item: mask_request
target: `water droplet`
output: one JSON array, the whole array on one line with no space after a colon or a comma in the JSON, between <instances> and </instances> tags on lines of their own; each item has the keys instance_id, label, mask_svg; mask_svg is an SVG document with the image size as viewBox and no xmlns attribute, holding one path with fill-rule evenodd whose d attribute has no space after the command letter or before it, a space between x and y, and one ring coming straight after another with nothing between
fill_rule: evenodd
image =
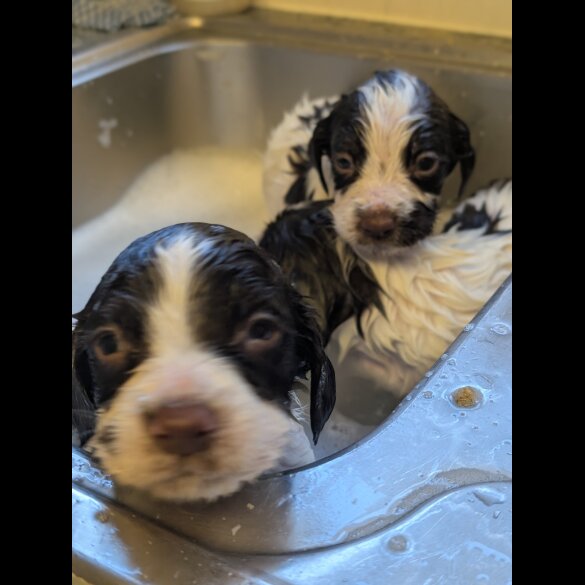
<instances>
[{"instance_id":1,"label":"water droplet","mask_svg":"<svg viewBox=\"0 0 585 585\"><path fill-rule=\"evenodd\" d=\"M506 325L502 323L500 323L495 325L489 330L499 335L505 335L509 333L510 332L510 328Z\"/></svg>"},{"instance_id":2,"label":"water droplet","mask_svg":"<svg viewBox=\"0 0 585 585\"><path fill-rule=\"evenodd\" d=\"M498 426L498 422L497 421L493 421L492 424L494 426Z\"/></svg>"},{"instance_id":3,"label":"water droplet","mask_svg":"<svg viewBox=\"0 0 585 585\"><path fill-rule=\"evenodd\" d=\"M241 524L238 524L231 528L232 537L233 535L234 537L241 528L242 528Z\"/></svg>"},{"instance_id":4,"label":"water droplet","mask_svg":"<svg viewBox=\"0 0 585 585\"><path fill-rule=\"evenodd\" d=\"M501 511L499 510L495 510L493 514L493 518L496 519L501 515Z\"/></svg>"},{"instance_id":5,"label":"water droplet","mask_svg":"<svg viewBox=\"0 0 585 585\"><path fill-rule=\"evenodd\" d=\"M470 323L466 325L465 326L463 329L464 331L468 332L473 330L475 326L474 324Z\"/></svg>"},{"instance_id":6,"label":"water droplet","mask_svg":"<svg viewBox=\"0 0 585 585\"><path fill-rule=\"evenodd\" d=\"M412 399L412 394L411 396L410 394L406 396L405 399L407 401L411 401Z\"/></svg>"},{"instance_id":7,"label":"water droplet","mask_svg":"<svg viewBox=\"0 0 585 585\"><path fill-rule=\"evenodd\" d=\"M426 372L425 375L426 378L430 378L433 374L433 370L430 370Z\"/></svg>"},{"instance_id":8,"label":"water droplet","mask_svg":"<svg viewBox=\"0 0 585 585\"><path fill-rule=\"evenodd\" d=\"M458 363L457 362L455 358L450 358L447 362L448 365L450 366L454 366Z\"/></svg>"},{"instance_id":9,"label":"water droplet","mask_svg":"<svg viewBox=\"0 0 585 585\"><path fill-rule=\"evenodd\" d=\"M445 360L448 358L448 353L445 353L439 358L444 361Z\"/></svg>"},{"instance_id":10,"label":"water droplet","mask_svg":"<svg viewBox=\"0 0 585 585\"><path fill-rule=\"evenodd\" d=\"M396 535L391 538L388 542L388 548L395 552L403 552L407 550L408 546L408 541L405 536L401 535Z\"/></svg>"},{"instance_id":11,"label":"water droplet","mask_svg":"<svg viewBox=\"0 0 585 585\"><path fill-rule=\"evenodd\" d=\"M432 399L433 397L433 393L430 391L426 391L422 393L422 396L426 399Z\"/></svg>"}]
</instances>

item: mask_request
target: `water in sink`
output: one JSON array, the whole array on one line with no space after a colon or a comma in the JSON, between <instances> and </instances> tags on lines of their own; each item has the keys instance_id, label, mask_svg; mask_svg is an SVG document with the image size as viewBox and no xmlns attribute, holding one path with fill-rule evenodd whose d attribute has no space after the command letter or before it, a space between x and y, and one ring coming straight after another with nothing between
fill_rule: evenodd
<instances>
[{"instance_id":1,"label":"water in sink","mask_svg":"<svg viewBox=\"0 0 585 585\"><path fill-rule=\"evenodd\" d=\"M106 212L74 230L72 236L72 264L73 276L72 305L74 312L82 308L104 272L117 255L135 238L165 226L180 222L199 221L224 224L256 238L262 231L269 218L262 196L261 177L261 155L253 150L211 149L176 151L156 161L141 173L118 202Z\"/></svg>"}]
</instances>

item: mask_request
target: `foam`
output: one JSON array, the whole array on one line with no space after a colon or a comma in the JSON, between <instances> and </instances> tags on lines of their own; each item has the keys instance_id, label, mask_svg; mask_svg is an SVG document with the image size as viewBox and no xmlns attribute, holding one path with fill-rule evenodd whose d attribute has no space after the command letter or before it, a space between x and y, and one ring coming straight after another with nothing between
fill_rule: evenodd
<instances>
[{"instance_id":1,"label":"foam","mask_svg":"<svg viewBox=\"0 0 585 585\"><path fill-rule=\"evenodd\" d=\"M215 148L172 152L156 161L143 171L115 205L105 212L74 230L72 236L72 266L73 276L72 307L74 312L82 308L102 276L116 256L137 237L171 224L192 221L220 223L241 231L256 239L261 233L269 219L262 194L260 153L248 150Z\"/></svg>"}]
</instances>

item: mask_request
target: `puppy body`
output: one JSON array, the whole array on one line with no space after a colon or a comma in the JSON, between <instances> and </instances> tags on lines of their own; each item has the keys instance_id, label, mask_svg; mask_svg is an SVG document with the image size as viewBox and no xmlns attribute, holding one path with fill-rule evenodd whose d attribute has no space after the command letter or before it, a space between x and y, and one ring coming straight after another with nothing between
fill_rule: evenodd
<instances>
[{"instance_id":1,"label":"puppy body","mask_svg":"<svg viewBox=\"0 0 585 585\"><path fill-rule=\"evenodd\" d=\"M340 242L327 236L323 227L311 236L312 246L327 246L330 254L337 258L337 272L347 275L342 266L351 266L362 274L359 280L353 275L353 282L361 282L361 287L351 286L349 279L345 279L345 290L339 285L335 303L346 295L364 300L358 311L349 311L359 318L346 320L334 331L328 351L337 365L376 381L399 399L403 397L442 354L463 328L475 315L510 273L512 266L512 182L497 182L460 204L446 224L444 233L431 236L395 255L391 261L363 261L347 246L340 247ZM268 230L268 236L260 243L270 250L277 249L282 264L301 281L299 274L312 271L306 263L308 255L297 245L288 245L291 236L281 237L287 244L279 248L276 233L285 233L295 222L291 217L300 215L300 210L291 210L284 213ZM321 319L326 321L327 306L323 306L323 295L316 295L306 286L307 294L313 294ZM303 213L310 215L307 209L315 208L314 215L321 216L327 213L322 203L310 203ZM312 273L318 278L327 271L322 262L313 265ZM307 240L308 227L306 223L298 232ZM330 332L339 325L338 319L329 323ZM291 256L287 263L283 255ZM279 222L289 225L280 228ZM333 218L329 216L331 230Z\"/></svg>"},{"instance_id":2,"label":"puppy body","mask_svg":"<svg viewBox=\"0 0 585 585\"><path fill-rule=\"evenodd\" d=\"M282 276L280 269L244 235L224 227L205 224L182 224L161 230L134 242L115 260L81 313L73 334L73 371L74 421L80 426L75 407L84 404L96 411L97 423L86 429L92 451L118 483L143 489L158 497L180 501L215 498L235 492L243 483L284 465L303 465L313 460L312 452L299 424L290 415L290 393L294 379L310 369L312 376L311 420L315 441L334 403L334 379L312 314Z\"/></svg>"},{"instance_id":3,"label":"puppy body","mask_svg":"<svg viewBox=\"0 0 585 585\"><path fill-rule=\"evenodd\" d=\"M368 259L387 258L402 248L410 246L431 234L439 207L439 198L444 181L457 165L461 166L462 190L473 169L475 158L467 127L423 81L403 71L380 72L352 93L333 99L301 100L270 136L264 159L264 191L269 208L274 212L303 201L330 198L335 201L331 209L337 233L361 256Z\"/></svg>"}]
</instances>

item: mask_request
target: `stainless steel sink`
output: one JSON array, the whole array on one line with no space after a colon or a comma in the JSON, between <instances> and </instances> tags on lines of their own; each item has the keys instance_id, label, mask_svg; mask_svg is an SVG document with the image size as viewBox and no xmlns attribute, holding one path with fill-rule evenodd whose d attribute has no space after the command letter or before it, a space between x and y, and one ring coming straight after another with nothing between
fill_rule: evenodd
<instances>
[{"instance_id":1,"label":"stainless steel sink","mask_svg":"<svg viewBox=\"0 0 585 585\"><path fill-rule=\"evenodd\" d=\"M367 584L511 583L511 277L406 399L372 432L348 448L308 467L260 479L237 494L213 504L178 506L153 501L140 493L115 489L80 449L73 448L73 573L92 583L222 583ZM208 19L179 20L162 27L90 40L87 49L77 34L73 57L73 307L78 310L121 245L123 239L83 241L79 234L121 204L123 194L146 167L174 150L210 147L261 152L269 131L305 91L311 96L334 94L354 87L378 68L401 67L423 76L470 125L478 153L478 164L469 191L496 177L511 176L511 80L509 43L500 40L338 20L253 11L245 15ZM476 408L462 409L453 404L452 392L467 384L477 389L481 398ZM89 271L75 249L80 245L99 247L101 254ZM144 225L133 225L122 235L130 241ZM455 193L455 180L446 190Z\"/></svg>"}]
</instances>

